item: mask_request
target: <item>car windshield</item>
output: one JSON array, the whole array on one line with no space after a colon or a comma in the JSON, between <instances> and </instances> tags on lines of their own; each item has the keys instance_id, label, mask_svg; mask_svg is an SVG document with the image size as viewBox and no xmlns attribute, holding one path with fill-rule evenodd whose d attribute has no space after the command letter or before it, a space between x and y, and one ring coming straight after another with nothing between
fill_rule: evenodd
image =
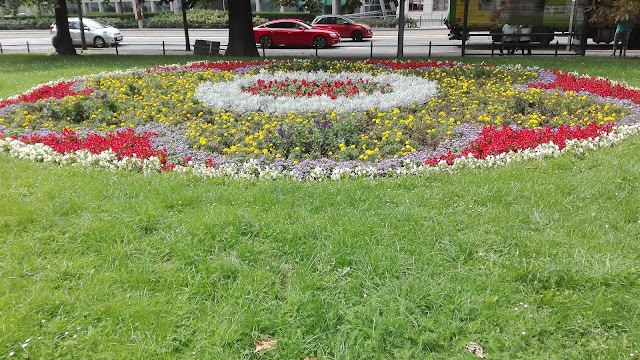
<instances>
[{"instance_id":1,"label":"car windshield","mask_svg":"<svg viewBox=\"0 0 640 360\"><path fill-rule=\"evenodd\" d=\"M305 26L305 27L309 29L314 27L313 26L313 25L310 24L304 21L300 20L299 22Z\"/></svg>"},{"instance_id":2,"label":"car windshield","mask_svg":"<svg viewBox=\"0 0 640 360\"><path fill-rule=\"evenodd\" d=\"M94 29L99 29L108 27L108 26L95 20L91 19L83 19L83 23L84 25Z\"/></svg>"},{"instance_id":3,"label":"car windshield","mask_svg":"<svg viewBox=\"0 0 640 360\"><path fill-rule=\"evenodd\" d=\"M350 24L354 24L355 22L355 21L349 18L344 17L340 17L339 20L343 20L346 23Z\"/></svg>"},{"instance_id":4,"label":"car windshield","mask_svg":"<svg viewBox=\"0 0 640 360\"><path fill-rule=\"evenodd\" d=\"M355 24L355 21L349 18L344 17L340 16L326 16L322 17L319 17L314 20L314 23L319 24Z\"/></svg>"}]
</instances>

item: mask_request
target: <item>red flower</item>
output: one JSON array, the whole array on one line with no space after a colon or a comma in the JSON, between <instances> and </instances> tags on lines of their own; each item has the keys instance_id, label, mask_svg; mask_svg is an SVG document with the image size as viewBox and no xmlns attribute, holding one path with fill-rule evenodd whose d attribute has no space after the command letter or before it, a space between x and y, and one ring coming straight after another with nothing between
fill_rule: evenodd
<instances>
[{"instance_id":1,"label":"red flower","mask_svg":"<svg viewBox=\"0 0 640 360\"><path fill-rule=\"evenodd\" d=\"M536 82L530 83L528 86L532 88L547 89L561 89L565 91L574 91L578 92L583 91L588 92L605 97L610 97L618 99L629 100L636 104L640 104L640 91L627 88L619 84L614 84L608 79L580 77L556 70L550 70L555 75L556 80L550 83Z\"/></svg>"},{"instance_id":2,"label":"red flower","mask_svg":"<svg viewBox=\"0 0 640 360\"><path fill-rule=\"evenodd\" d=\"M593 122L584 127L578 126L573 127L567 126L562 126L555 129L548 127L536 130L532 129L525 129L515 130L506 126L500 129L497 129L491 126L485 127L480 133L477 139L471 142L468 148L464 150L459 154L448 153L439 157L428 158L425 162L426 165L433 166L437 165L440 161L444 160L451 166L456 158L465 157L470 154L479 159L483 159L491 155L497 155L513 151L518 151L528 149L532 149L542 144L553 142L561 149L565 149L567 140L574 140L591 139L610 132L614 125L613 123L607 123L601 126Z\"/></svg>"},{"instance_id":3,"label":"red flower","mask_svg":"<svg viewBox=\"0 0 640 360\"><path fill-rule=\"evenodd\" d=\"M207 158L205 165L206 168L212 168L217 166L217 165L213 160L212 158Z\"/></svg>"},{"instance_id":4,"label":"red flower","mask_svg":"<svg viewBox=\"0 0 640 360\"><path fill-rule=\"evenodd\" d=\"M92 133L81 139L72 129L64 129L61 134L57 134L53 133L45 135L34 134L27 136L23 136L19 139L24 143L29 144L41 143L50 147L55 151L63 154L80 150L87 150L94 154L98 154L109 149L115 152L118 159L122 159L125 157L135 157L141 159L146 159L157 156L166 162L166 150L157 150L152 147L150 140L155 134L146 132L138 136L133 129L125 129L103 135Z\"/></svg>"},{"instance_id":5,"label":"red flower","mask_svg":"<svg viewBox=\"0 0 640 360\"><path fill-rule=\"evenodd\" d=\"M423 60L415 60L409 61L393 60L373 59L369 59L364 63L375 65L382 65L394 70L420 69L425 68L436 68L451 67L455 66L455 62L451 61Z\"/></svg>"},{"instance_id":6,"label":"red flower","mask_svg":"<svg viewBox=\"0 0 640 360\"><path fill-rule=\"evenodd\" d=\"M7 100L0 100L0 109L9 105L16 105L25 102L30 103L34 103L40 100L51 98L57 99L82 94L92 94L94 90L86 88L79 91L72 90L71 87L76 84L76 81L63 81L53 85L42 85L32 90L13 99Z\"/></svg>"},{"instance_id":7,"label":"red flower","mask_svg":"<svg viewBox=\"0 0 640 360\"><path fill-rule=\"evenodd\" d=\"M231 71L248 66L255 65L266 65L277 62L274 60L267 60L265 61L222 61L218 62L208 61L195 62L184 66L158 66L146 69L146 73L153 73L161 71L172 71L180 69L189 70L208 70Z\"/></svg>"}]
</instances>

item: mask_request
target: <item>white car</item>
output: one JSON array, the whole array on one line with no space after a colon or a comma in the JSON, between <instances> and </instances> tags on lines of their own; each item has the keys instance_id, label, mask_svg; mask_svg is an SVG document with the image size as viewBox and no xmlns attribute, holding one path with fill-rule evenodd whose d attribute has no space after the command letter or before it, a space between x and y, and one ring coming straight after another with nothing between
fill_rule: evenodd
<instances>
[{"instance_id":1,"label":"white car","mask_svg":"<svg viewBox=\"0 0 640 360\"><path fill-rule=\"evenodd\" d=\"M101 48L117 43L123 40L122 33L116 28L103 24L98 21L88 18L83 18L85 40L86 44ZM80 22L78 18L69 18L68 21L71 38L74 45L82 45L80 26ZM50 27L50 32L52 40L57 33L56 23L53 23Z\"/></svg>"}]
</instances>

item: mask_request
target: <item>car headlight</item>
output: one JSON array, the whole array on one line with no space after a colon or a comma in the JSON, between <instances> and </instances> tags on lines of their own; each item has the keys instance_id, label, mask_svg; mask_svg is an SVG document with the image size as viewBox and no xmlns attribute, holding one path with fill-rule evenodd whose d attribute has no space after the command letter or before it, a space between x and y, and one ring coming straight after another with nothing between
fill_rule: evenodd
<instances>
[{"instance_id":1,"label":"car headlight","mask_svg":"<svg viewBox=\"0 0 640 360\"><path fill-rule=\"evenodd\" d=\"M339 36L335 33L331 33L330 36L335 38L335 37Z\"/></svg>"}]
</instances>

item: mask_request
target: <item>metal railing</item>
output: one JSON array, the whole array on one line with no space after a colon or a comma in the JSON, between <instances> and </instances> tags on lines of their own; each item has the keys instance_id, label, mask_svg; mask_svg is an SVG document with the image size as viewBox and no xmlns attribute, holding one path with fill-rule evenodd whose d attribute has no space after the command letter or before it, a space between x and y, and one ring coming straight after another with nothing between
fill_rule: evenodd
<instances>
[{"instance_id":1,"label":"metal railing","mask_svg":"<svg viewBox=\"0 0 640 360\"><path fill-rule=\"evenodd\" d=\"M499 55L499 51L506 48L503 43L485 39L483 43L467 41L462 46L459 42L437 43L428 40L421 44L405 44L403 48L405 57L462 56L494 56ZM371 41L359 43L344 42L339 45L339 49L348 49L348 54L336 51L336 47L326 48L313 47L307 48L284 48L294 50L298 57L352 58L395 57L397 46L393 44L375 44ZM118 45L105 48L90 48L86 50L77 49L79 53L84 54L147 55L194 55L194 45L186 50L185 44L165 41L158 42L140 43L129 45ZM563 45L557 40L547 45L533 43L529 45L533 56L562 56L587 55L600 56L610 54L611 45L601 45L591 44L584 47L584 53L574 46ZM38 48L40 53L54 53L54 49L50 43L27 41L22 44L6 44L0 43L0 54L35 53L34 48ZM257 46L261 57L274 57L293 56L279 48L264 48ZM199 56L208 56L223 55L229 44L219 44L218 52ZM470 39L474 36L482 36L489 38L487 34L470 34ZM555 34L562 36L572 36L576 34ZM42 50L48 46L49 51Z\"/></svg>"},{"instance_id":2,"label":"metal railing","mask_svg":"<svg viewBox=\"0 0 640 360\"><path fill-rule=\"evenodd\" d=\"M407 17L414 19L418 28L429 26L444 26L444 17L443 15L435 17L433 16L429 17L417 16L410 14L408 14Z\"/></svg>"},{"instance_id":3,"label":"metal railing","mask_svg":"<svg viewBox=\"0 0 640 360\"><path fill-rule=\"evenodd\" d=\"M462 46L462 56L473 55L489 56L516 55L514 50L520 50L524 56L526 49L527 55L548 56L585 56L587 50L601 50L604 48L599 45L571 44L574 38L578 38L583 35L578 33L560 32L530 33L526 35L530 40L526 41L519 41L515 39L512 41L502 41L503 34L488 34L491 37L490 52L487 52L486 46L476 46L468 44L469 40L465 41ZM487 37L487 33L468 33L469 39L473 37ZM557 40L553 41L556 37L566 38L566 44L562 44ZM508 35L516 38L521 35ZM547 39L547 41L540 41L543 39ZM496 51L500 52L497 55Z\"/></svg>"}]
</instances>

